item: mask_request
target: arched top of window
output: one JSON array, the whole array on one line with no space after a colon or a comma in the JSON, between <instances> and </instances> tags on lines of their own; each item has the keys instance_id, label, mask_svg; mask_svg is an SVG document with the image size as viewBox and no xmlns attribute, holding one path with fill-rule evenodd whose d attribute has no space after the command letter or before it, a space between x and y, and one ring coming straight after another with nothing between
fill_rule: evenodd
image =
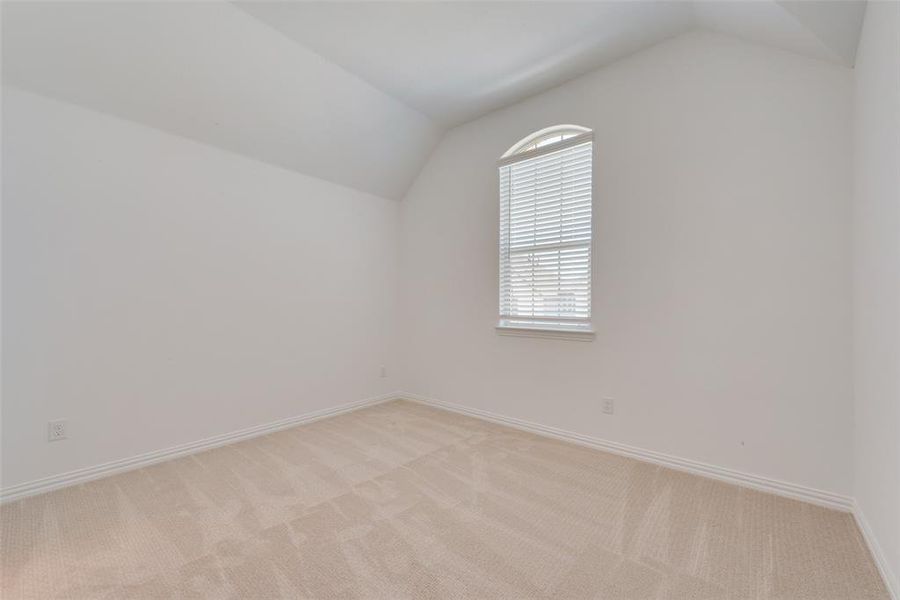
<instances>
[{"instance_id":1,"label":"arched top of window","mask_svg":"<svg viewBox=\"0 0 900 600\"><path fill-rule=\"evenodd\" d=\"M527 136L515 144L505 152L501 158L507 158L558 143L571 138L592 132L590 129L576 125L556 125L539 130Z\"/></svg>"}]
</instances>

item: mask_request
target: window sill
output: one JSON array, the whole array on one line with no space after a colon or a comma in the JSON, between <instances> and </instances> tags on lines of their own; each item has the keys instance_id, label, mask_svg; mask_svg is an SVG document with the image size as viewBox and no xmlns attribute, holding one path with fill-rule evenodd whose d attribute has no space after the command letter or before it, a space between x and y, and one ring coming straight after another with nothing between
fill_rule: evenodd
<instances>
[{"instance_id":1,"label":"window sill","mask_svg":"<svg viewBox=\"0 0 900 600\"><path fill-rule=\"evenodd\" d=\"M539 338L589 342L594 340L595 332L589 329L581 330L563 329L543 327L543 328L519 326L497 325L495 329L498 335L521 337L530 337Z\"/></svg>"}]
</instances>

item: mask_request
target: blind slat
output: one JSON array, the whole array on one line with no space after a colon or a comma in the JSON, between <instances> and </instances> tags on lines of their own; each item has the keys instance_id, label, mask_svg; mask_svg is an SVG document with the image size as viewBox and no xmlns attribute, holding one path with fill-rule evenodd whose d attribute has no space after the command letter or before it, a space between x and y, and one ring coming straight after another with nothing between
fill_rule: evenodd
<instances>
[{"instance_id":1,"label":"blind slat","mask_svg":"<svg viewBox=\"0 0 900 600\"><path fill-rule=\"evenodd\" d=\"M591 291L592 165L592 142L585 142L515 162L500 166L500 319L548 323L570 323L590 320Z\"/></svg>"}]
</instances>

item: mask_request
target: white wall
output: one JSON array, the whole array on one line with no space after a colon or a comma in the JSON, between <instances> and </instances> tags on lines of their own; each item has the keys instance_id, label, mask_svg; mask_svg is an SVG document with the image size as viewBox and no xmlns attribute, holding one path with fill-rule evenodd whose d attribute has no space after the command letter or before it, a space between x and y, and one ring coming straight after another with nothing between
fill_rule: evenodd
<instances>
[{"instance_id":1,"label":"white wall","mask_svg":"<svg viewBox=\"0 0 900 600\"><path fill-rule=\"evenodd\" d=\"M854 271L853 289L854 311L855 484L854 492L859 509L868 523L887 562L895 592L900 594L900 429L900 3L869 2L856 62L854 110L854 200L853 209Z\"/></svg>"},{"instance_id":2,"label":"white wall","mask_svg":"<svg viewBox=\"0 0 900 600\"><path fill-rule=\"evenodd\" d=\"M379 377L379 365L392 366L395 297L397 282L398 204L125 121L7 87L3 97L3 487L385 393L396 385ZM69 440L46 442L48 419L68 418Z\"/></svg>"},{"instance_id":3,"label":"white wall","mask_svg":"<svg viewBox=\"0 0 900 600\"><path fill-rule=\"evenodd\" d=\"M849 225L851 72L847 69L712 34L695 33L672 40L614 65L448 132L402 203L402 292L404 385L414 393L666 453L843 494L851 492L850 273ZM590 343L498 336L494 330L497 307L497 158L516 141L534 130L558 123L576 123L595 130L594 341ZM602 415L599 400L608 395L618 402L615 416Z\"/></svg>"},{"instance_id":4,"label":"white wall","mask_svg":"<svg viewBox=\"0 0 900 600\"><path fill-rule=\"evenodd\" d=\"M851 494L850 263L850 71L722 36L696 33L677 39L449 132L402 205L8 86L4 92L3 135L3 487L395 390L405 390L637 446L845 494ZM591 344L496 336L497 236L496 158L520 137L547 125L567 122L596 130L594 310L597 338ZM878 258L892 238L888 158L879 118L889 107L881 90L891 34L869 23L858 79L858 107L872 103L857 119L857 172L872 175L857 181L858 233L858 266L872 263L873 273L857 268L856 291L864 299L896 264ZM890 392L900 379L875 380L867 397L865 374L857 387L857 494L879 531L898 531L890 509L898 488L883 490L890 463L872 460L895 440L900 422ZM863 372L898 344L869 309L858 302L857 372ZM45 424L56 417L69 419L70 440L48 445ZM618 400L616 416L601 415L598 400L608 395ZM896 284L878 305L885 315L896 303ZM403 315L399 351L394 336L398 302ZM884 544L896 556L897 538L887 533ZM337 226L346 236L340 244L332 236ZM395 267L402 249L402 280ZM377 377L383 363L392 377Z\"/></svg>"}]
</instances>

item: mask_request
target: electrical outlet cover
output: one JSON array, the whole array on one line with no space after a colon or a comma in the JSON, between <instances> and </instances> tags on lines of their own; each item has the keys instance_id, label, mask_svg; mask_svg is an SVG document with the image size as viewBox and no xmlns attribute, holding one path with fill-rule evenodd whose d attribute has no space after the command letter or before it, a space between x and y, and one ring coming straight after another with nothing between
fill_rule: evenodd
<instances>
[{"instance_id":1,"label":"electrical outlet cover","mask_svg":"<svg viewBox=\"0 0 900 600\"><path fill-rule=\"evenodd\" d=\"M67 438L66 428L67 422L64 420L57 420L48 422L48 441L57 441L65 439Z\"/></svg>"}]
</instances>

